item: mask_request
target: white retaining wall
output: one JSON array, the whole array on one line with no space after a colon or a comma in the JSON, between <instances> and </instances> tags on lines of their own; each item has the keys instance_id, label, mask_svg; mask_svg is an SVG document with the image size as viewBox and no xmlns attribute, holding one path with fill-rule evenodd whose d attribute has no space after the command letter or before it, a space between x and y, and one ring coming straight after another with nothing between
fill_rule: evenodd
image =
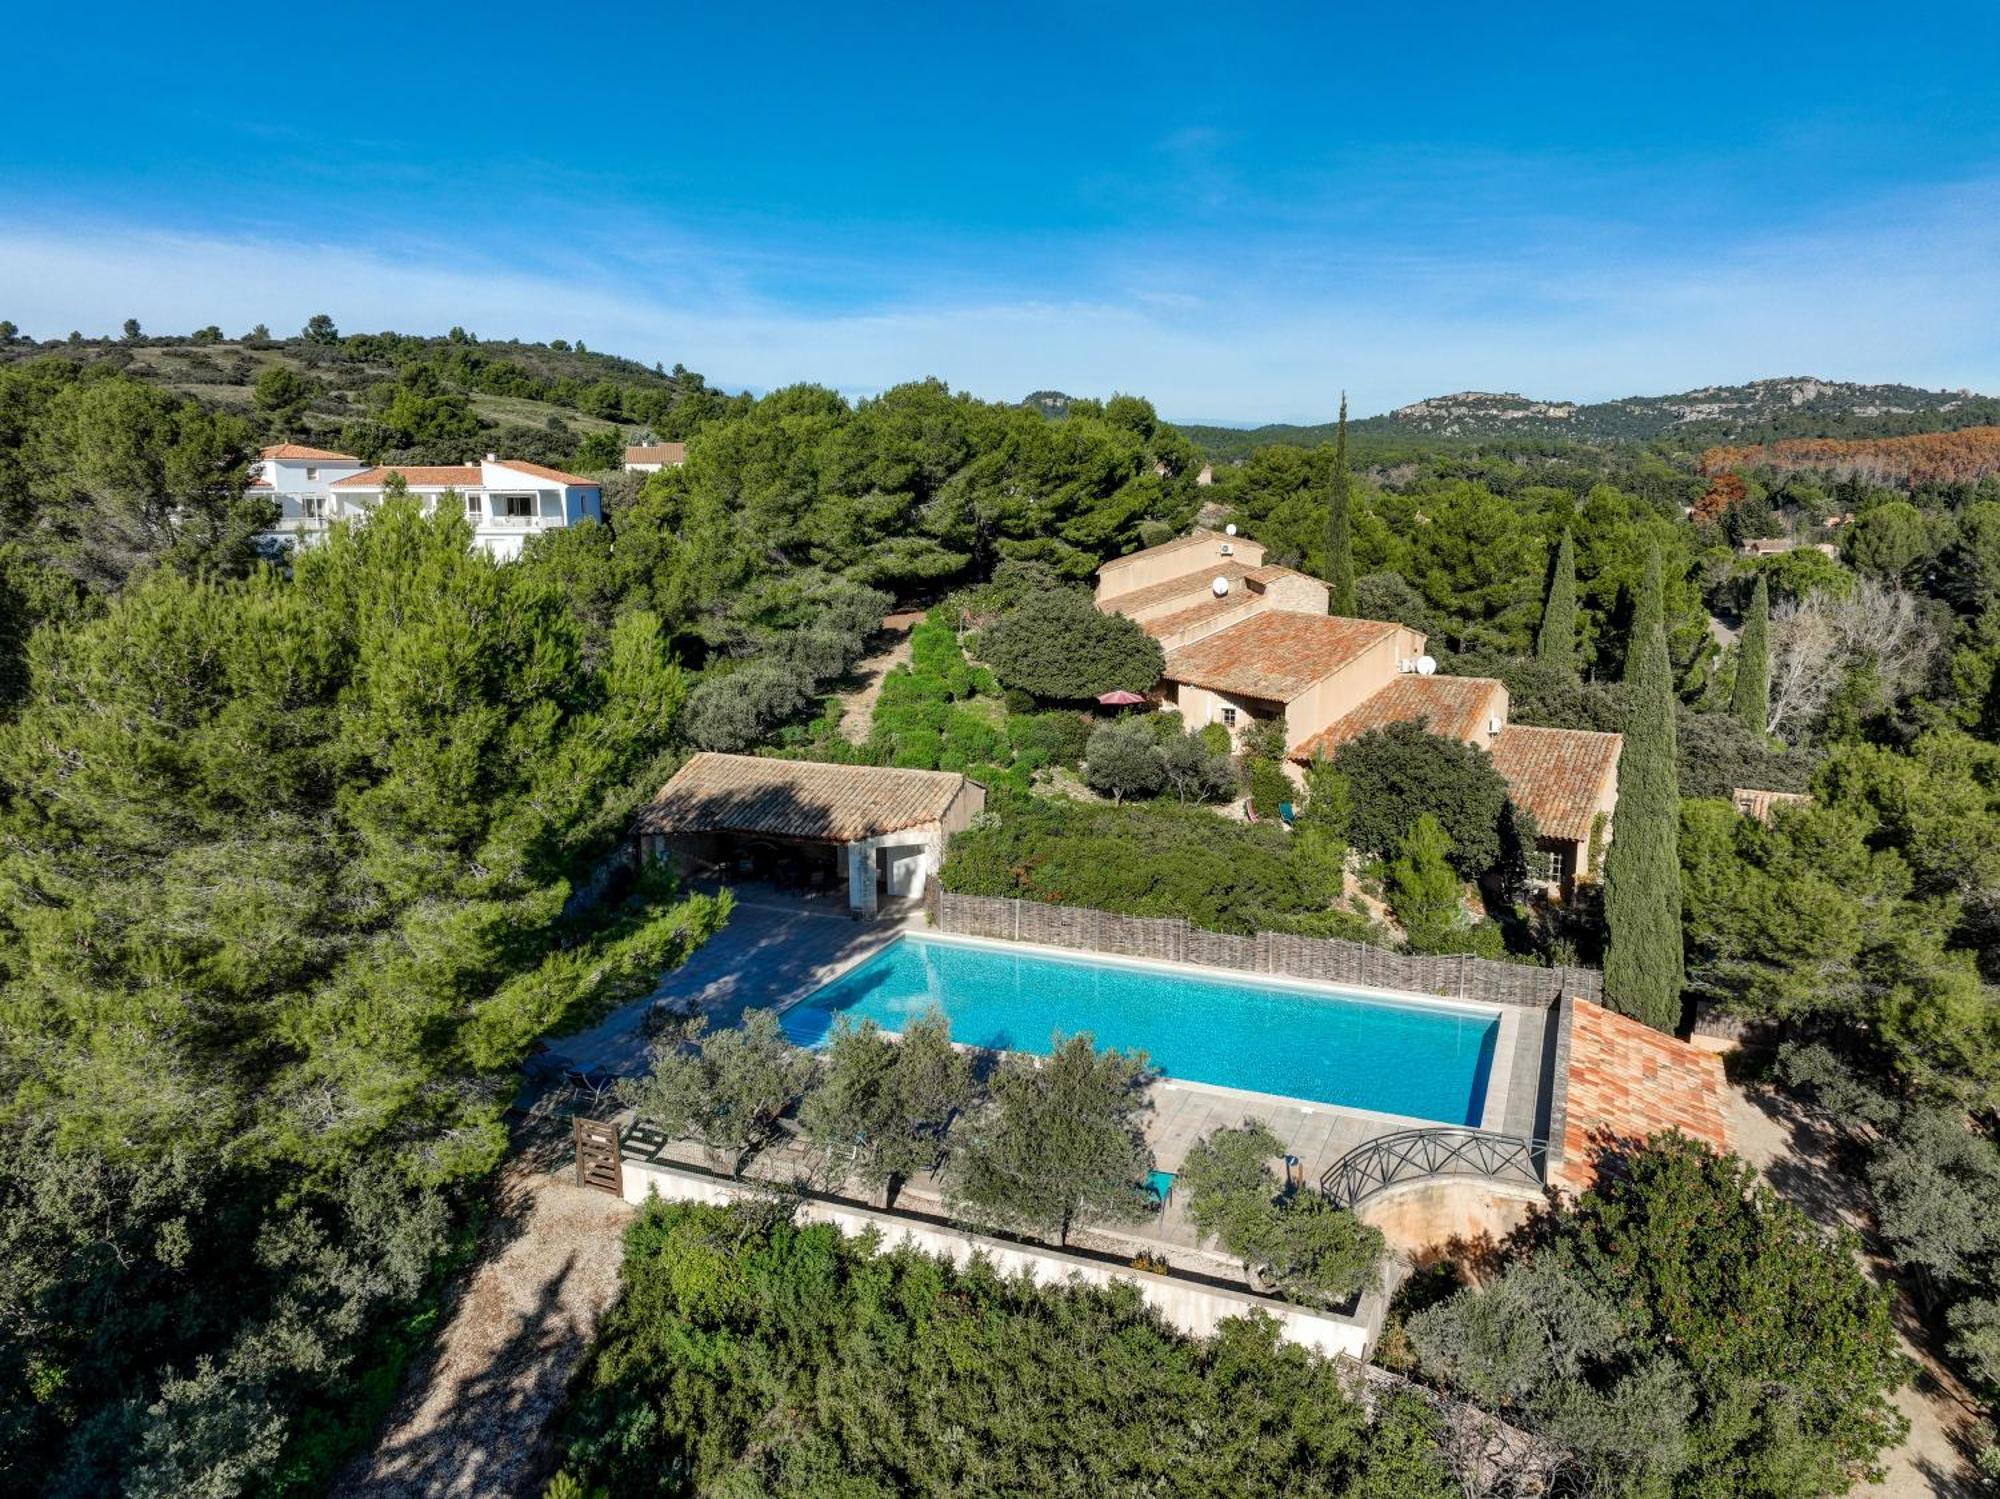
<instances>
[{"instance_id":1,"label":"white retaining wall","mask_svg":"<svg viewBox=\"0 0 2000 1499\"><path fill-rule=\"evenodd\" d=\"M855 1206L806 1198L799 1213L802 1220L833 1225L848 1236L875 1230L886 1249L905 1245L962 1266L979 1253L1006 1275L1025 1271L1037 1285L1074 1278L1091 1285L1132 1284L1169 1325L1193 1336L1209 1336L1223 1320L1261 1310L1278 1322L1282 1337L1327 1355L1365 1360L1387 1302L1380 1290L1366 1294L1352 1317L1308 1309L1225 1289L1074 1256L1055 1249L1023 1245ZM627 1158L623 1164L623 1197L635 1206L655 1194L667 1200L727 1204L756 1189L702 1174Z\"/></svg>"}]
</instances>

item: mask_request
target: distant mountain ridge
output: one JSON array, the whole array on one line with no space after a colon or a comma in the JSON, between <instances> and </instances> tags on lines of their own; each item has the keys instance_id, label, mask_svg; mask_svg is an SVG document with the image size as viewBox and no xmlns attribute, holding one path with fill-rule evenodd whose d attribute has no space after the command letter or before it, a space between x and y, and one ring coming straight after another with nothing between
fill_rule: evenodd
<instances>
[{"instance_id":1,"label":"distant mountain ridge","mask_svg":"<svg viewBox=\"0 0 2000 1499\"><path fill-rule=\"evenodd\" d=\"M1967 391L1930 390L1901 384L1863 384L1794 376L1592 403L1532 399L1515 393L1465 392L1426 398L1382 415L1349 422L1355 437L1426 442L1569 441L1591 444L1664 441L1696 448L1722 443L1758 443L1805 437L1854 438L1886 437L2000 423L2000 399ZM1235 457L1271 442L1312 446L1332 438L1334 426L1330 423L1300 426L1273 424L1247 430L1191 425L1182 428L1214 457Z\"/></svg>"}]
</instances>

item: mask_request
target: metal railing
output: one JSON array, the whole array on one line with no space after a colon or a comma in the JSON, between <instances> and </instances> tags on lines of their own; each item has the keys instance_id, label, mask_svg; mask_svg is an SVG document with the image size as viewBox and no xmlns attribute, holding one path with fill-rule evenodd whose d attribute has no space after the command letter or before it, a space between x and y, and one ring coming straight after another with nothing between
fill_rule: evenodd
<instances>
[{"instance_id":1,"label":"metal railing","mask_svg":"<svg viewBox=\"0 0 2000 1499\"><path fill-rule=\"evenodd\" d=\"M1334 1206L1351 1209L1395 1185L1415 1180L1462 1177L1541 1188L1545 1182L1548 1142L1460 1127L1426 1127L1400 1131L1370 1139L1346 1153L1321 1173L1320 1191Z\"/></svg>"}]
</instances>

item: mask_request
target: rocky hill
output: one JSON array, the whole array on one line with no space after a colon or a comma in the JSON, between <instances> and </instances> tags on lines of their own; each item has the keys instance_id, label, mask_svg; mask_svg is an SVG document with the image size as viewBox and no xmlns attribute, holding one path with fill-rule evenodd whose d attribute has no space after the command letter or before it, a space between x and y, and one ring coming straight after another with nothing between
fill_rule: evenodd
<instances>
[{"instance_id":1,"label":"rocky hill","mask_svg":"<svg viewBox=\"0 0 2000 1499\"><path fill-rule=\"evenodd\" d=\"M1355 439L1406 443L1573 442L1592 444L1663 441L1693 449L1724 443L1761 443L1801 437L1870 438L1945 431L2000 422L2000 400L1968 391L1935 391L1899 384L1861 384L1789 376L1732 386L1710 386L1670 395L1629 397L1598 403L1538 400L1511 393L1466 392L1429 398L1349 425ZM1213 456L1233 457L1270 443L1315 444L1332 439L1332 423L1305 426L1271 425L1243 431L1206 427L1184 429Z\"/></svg>"}]
</instances>

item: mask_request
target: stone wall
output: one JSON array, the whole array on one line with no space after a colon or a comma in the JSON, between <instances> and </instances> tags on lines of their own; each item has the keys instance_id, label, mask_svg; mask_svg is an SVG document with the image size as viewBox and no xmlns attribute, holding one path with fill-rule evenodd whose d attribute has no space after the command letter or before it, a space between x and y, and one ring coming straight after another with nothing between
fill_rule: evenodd
<instances>
[{"instance_id":1,"label":"stone wall","mask_svg":"<svg viewBox=\"0 0 2000 1499\"><path fill-rule=\"evenodd\" d=\"M965 895L935 887L930 913L940 931L1108 954L1182 962L1324 983L1410 992L1487 1003L1546 1009L1561 996L1598 1000L1603 980L1598 970L1572 967L1544 968L1498 962L1467 955L1410 955L1363 943L1268 932L1247 936L1211 932L1177 918L1147 918L1010 898Z\"/></svg>"}]
</instances>

